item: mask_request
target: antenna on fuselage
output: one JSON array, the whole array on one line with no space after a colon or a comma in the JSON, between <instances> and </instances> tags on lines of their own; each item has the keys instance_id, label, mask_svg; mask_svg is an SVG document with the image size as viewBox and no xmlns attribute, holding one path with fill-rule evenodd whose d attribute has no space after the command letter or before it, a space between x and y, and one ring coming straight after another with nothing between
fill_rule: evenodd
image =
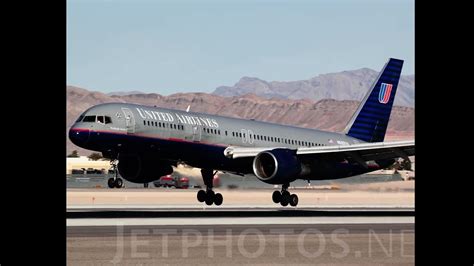
<instances>
[{"instance_id":1,"label":"antenna on fuselage","mask_svg":"<svg viewBox=\"0 0 474 266\"><path fill-rule=\"evenodd\" d=\"M190 106L189 104L186 110L186 112L189 112L190 108Z\"/></svg>"}]
</instances>

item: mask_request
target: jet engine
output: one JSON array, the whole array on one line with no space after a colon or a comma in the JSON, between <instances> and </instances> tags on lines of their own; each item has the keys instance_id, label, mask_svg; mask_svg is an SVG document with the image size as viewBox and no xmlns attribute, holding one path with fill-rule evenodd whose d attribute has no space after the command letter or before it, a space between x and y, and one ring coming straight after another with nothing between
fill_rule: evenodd
<instances>
[{"instance_id":1,"label":"jet engine","mask_svg":"<svg viewBox=\"0 0 474 266\"><path fill-rule=\"evenodd\" d=\"M301 175L303 166L296 156L295 151L287 149L275 149L261 152L253 159L253 170L258 179L269 184L282 184L291 182L295 180Z\"/></svg>"},{"instance_id":2,"label":"jet engine","mask_svg":"<svg viewBox=\"0 0 474 266\"><path fill-rule=\"evenodd\" d=\"M172 166L168 163L161 162L155 159L151 156L147 156L135 154L120 154L118 158L118 170L120 175L125 179L131 182L138 183L146 183L151 182L157 180L162 176L171 174L173 170Z\"/></svg>"}]
</instances>

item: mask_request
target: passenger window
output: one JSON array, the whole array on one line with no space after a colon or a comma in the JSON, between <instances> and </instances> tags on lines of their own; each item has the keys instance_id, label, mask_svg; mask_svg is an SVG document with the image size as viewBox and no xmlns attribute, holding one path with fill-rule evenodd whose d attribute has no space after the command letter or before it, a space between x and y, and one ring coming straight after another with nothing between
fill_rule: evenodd
<instances>
[{"instance_id":1,"label":"passenger window","mask_svg":"<svg viewBox=\"0 0 474 266\"><path fill-rule=\"evenodd\" d=\"M96 118L96 116L85 116L83 120L83 122L95 122Z\"/></svg>"}]
</instances>

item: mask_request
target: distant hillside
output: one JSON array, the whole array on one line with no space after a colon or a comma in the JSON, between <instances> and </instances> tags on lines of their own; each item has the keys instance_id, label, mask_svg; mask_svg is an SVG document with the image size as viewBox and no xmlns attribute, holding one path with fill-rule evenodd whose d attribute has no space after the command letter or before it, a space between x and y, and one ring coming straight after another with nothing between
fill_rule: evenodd
<instances>
[{"instance_id":1,"label":"distant hillside","mask_svg":"<svg viewBox=\"0 0 474 266\"><path fill-rule=\"evenodd\" d=\"M133 94L143 94L143 92L139 91L118 91L114 92L111 92L106 94L106 95L111 96L123 96Z\"/></svg>"},{"instance_id":2,"label":"distant hillside","mask_svg":"<svg viewBox=\"0 0 474 266\"><path fill-rule=\"evenodd\" d=\"M267 82L267 81L252 77L243 77L233 86L219 86L212 94L229 97L243 95L251 93L266 98L299 99L308 99L316 101L324 99L347 100L361 100L377 77L379 72L366 68L350 71L345 71L337 73L323 74L306 80L282 82L278 81ZM414 75L402 76L399 85L394 105L414 107Z\"/></svg>"},{"instance_id":3,"label":"distant hillside","mask_svg":"<svg viewBox=\"0 0 474 266\"><path fill-rule=\"evenodd\" d=\"M67 130L82 112L93 105L110 102L122 102L142 104L151 106L155 105L163 107L185 110L189 104L193 111L226 116L265 121L297 126L338 132L342 131L344 127L360 102L347 100L341 101L330 99L316 101L306 100L269 99L252 94L230 97L225 97L213 94L199 93L180 93L167 96L156 94L135 94L120 96L110 96L99 92L95 92L76 87L67 86ZM387 139L405 139L413 137L414 127L414 108L395 106L389 123ZM91 152L79 148L70 142L66 136L67 150L68 155L72 150L78 150L81 155L87 155Z\"/></svg>"}]
</instances>

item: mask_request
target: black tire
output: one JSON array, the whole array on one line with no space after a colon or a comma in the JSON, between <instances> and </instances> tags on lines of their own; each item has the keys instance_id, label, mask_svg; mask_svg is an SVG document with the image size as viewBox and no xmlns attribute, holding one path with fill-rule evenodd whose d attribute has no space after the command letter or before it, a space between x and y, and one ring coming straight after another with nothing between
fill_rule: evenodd
<instances>
[{"instance_id":1,"label":"black tire","mask_svg":"<svg viewBox=\"0 0 474 266\"><path fill-rule=\"evenodd\" d=\"M115 182L113 178L109 178L107 183L109 188L115 188Z\"/></svg>"},{"instance_id":2,"label":"black tire","mask_svg":"<svg viewBox=\"0 0 474 266\"><path fill-rule=\"evenodd\" d=\"M292 194L291 193L289 202L291 206L297 206L299 200L297 195L296 194Z\"/></svg>"},{"instance_id":3,"label":"black tire","mask_svg":"<svg viewBox=\"0 0 474 266\"><path fill-rule=\"evenodd\" d=\"M289 201L290 200L286 197L282 197L280 202L281 206L285 206L284 207L288 205Z\"/></svg>"},{"instance_id":4,"label":"black tire","mask_svg":"<svg viewBox=\"0 0 474 266\"><path fill-rule=\"evenodd\" d=\"M212 205L214 201L214 197L213 196L215 195L210 196L212 195L207 194L206 196L205 203L210 206L211 205Z\"/></svg>"},{"instance_id":5,"label":"black tire","mask_svg":"<svg viewBox=\"0 0 474 266\"><path fill-rule=\"evenodd\" d=\"M115 182L115 187L118 188L122 188L123 186L123 180L121 178L117 178Z\"/></svg>"},{"instance_id":6,"label":"black tire","mask_svg":"<svg viewBox=\"0 0 474 266\"><path fill-rule=\"evenodd\" d=\"M206 192L206 197L205 201L207 205L212 205L214 202L215 195L214 191L210 190Z\"/></svg>"},{"instance_id":7,"label":"black tire","mask_svg":"<svg viewBox=\"0 0 474 266\"><path fill-rule=\"evenodd\" d=\"M284 191L283 190L281 199L280 204L283 206L287 206L289 204L290 200L290 193L288 191Z\"/></svg>"},{"instance_id":8,"label":"black tire","mask_svg":"<svg viewBox=\"0 0 474 266\"><path fill-rule=\"evenodd\" d=\"M272 199L274 203L280 203L282 197L282 193L281 195L280 191L274 191L272 195Z\"/></svg>"},{"instance_id":9,"label":"black tire","mask_svg":"<svg viewBox=\"0 0 474 266\"><path fill-rule=\"evenodd\" d=\"M149 186L149 184L148 183L144 183L144 188L148 188Z\"/></svg>"},{"instance_id":10,"label":"black tire","mask_svg":"<svg viewBox=\"0 0 474 266\"><path fill-rule=\"evenodd\" d=\"M197 194L197 198L199 202L204 202L206 199L206 192L203 190L199 190Z\"/></svg>"},{"instance_id":11,"label":"black tire","mask_svg":"<svg viewBox=\"0 0 474 266\"><path fill-rule=\"evenodd\" d=\"M217 206L221 205L223 202L223 197L220 193L216 193L214 196L214 204Z\"/></svg>"},{"instance_id":12,"label":"black tire","mask_svg":"<svg viewBox=\"0 0 474 266\"><path fill-rule=\"evenodd\" d=\"M206 193L209 197L213 199L215 195L215 192L211 190L207 191Z\"/></svg>"}]
</instances>

